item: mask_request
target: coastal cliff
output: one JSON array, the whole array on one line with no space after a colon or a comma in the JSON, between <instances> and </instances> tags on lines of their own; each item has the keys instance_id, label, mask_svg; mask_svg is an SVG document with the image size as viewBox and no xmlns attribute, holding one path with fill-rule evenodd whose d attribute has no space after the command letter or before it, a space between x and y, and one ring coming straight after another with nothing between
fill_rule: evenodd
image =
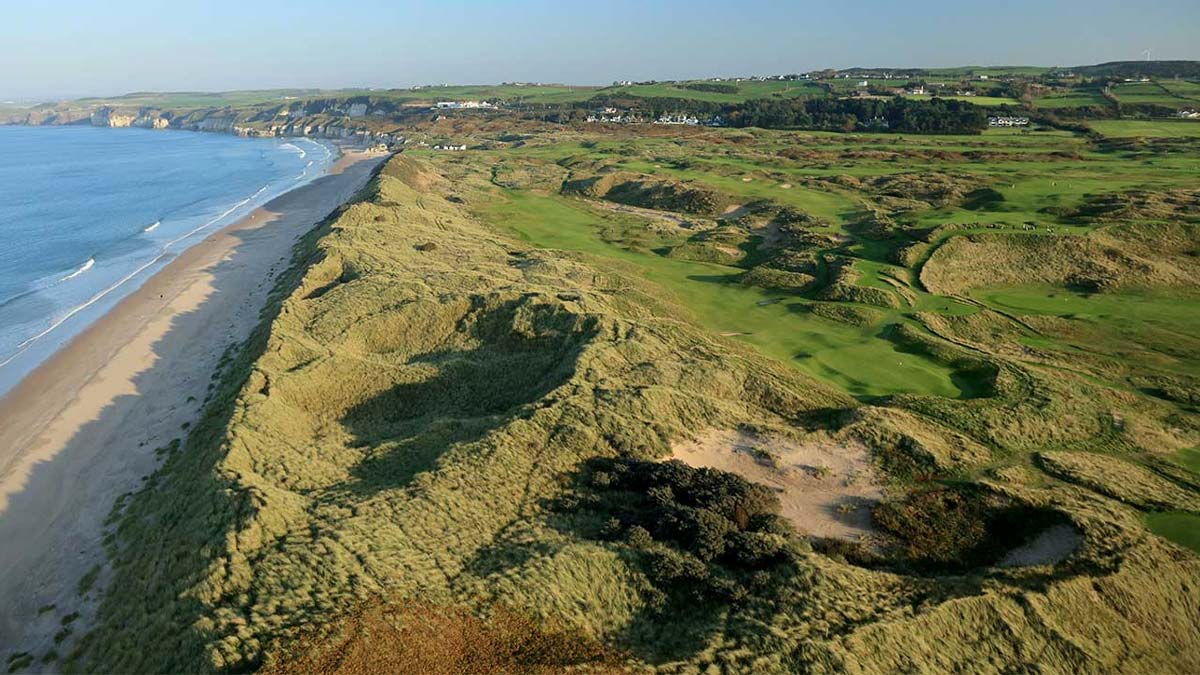
<instances>
[{"instance_id":1,"label":"coastal cliff","mask_svg":"<svg viewBox=\"0 0 1200 675\"><path fill-rule=\"evenodd\" d=\"M390 144L403 142L404 138L398 134L370 129L363 123L349 123L351 115L359 111L359 107L351 106L345 110L329 102L310 111L303 111L294 119L288 117L289 111L279 109L266 111L228 108L181 111L151 108L121 108L109 106L82 108L70 105L42 105L0 118L0 124L40 126L87 124L102 127L121 128L172 129L234 134L245 137L307 137L337 139L363 143L379 143ZM276 121L282 116L287 122Z\"/></svg>"}]
</instances>

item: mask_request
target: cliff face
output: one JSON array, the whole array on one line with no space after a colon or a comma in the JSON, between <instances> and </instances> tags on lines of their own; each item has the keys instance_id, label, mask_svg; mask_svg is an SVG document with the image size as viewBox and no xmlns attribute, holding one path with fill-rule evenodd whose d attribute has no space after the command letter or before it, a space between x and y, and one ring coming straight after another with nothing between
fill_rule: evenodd
<instances>
[{"instance_id":1,"label":"cliff face","mask_svg":"<svg viewBox=\"0 0 1200 675\"><path fill-rule=\"evenodd\" d=\"M348 140L366 143L394 143L403 141L403 137L396 134L373 132L361 125L351 123L349 110L330 108L326 111L281 123L273 116L254 111L240 111L228 108L192 110L178 113L154 108L116 108L108 106L88 108L81 108L65 104L41 106L0 120L0 124L47 125L90 124L94 126L120 128L174 129L235 134L247 137L279 137L302 136Z\"/></svg>"}]
</instances>

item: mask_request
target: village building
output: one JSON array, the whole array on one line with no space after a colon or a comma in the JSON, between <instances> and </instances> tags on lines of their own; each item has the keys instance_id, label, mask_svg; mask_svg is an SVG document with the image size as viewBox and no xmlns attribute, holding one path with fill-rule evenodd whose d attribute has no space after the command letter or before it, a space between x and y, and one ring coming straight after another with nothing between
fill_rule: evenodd
<instances>
[{"instance_id":1,"label":"village building","mask_svg":"<svg viewBox=\"0 0 1200 675\"><path fill-rule=\"evenodd\" d=\"M1002 116L993 116L988 118L988 123L990 127L1023 127L1028 126L1030 121L1028 117Z\"/></svg>"}]
</instances>

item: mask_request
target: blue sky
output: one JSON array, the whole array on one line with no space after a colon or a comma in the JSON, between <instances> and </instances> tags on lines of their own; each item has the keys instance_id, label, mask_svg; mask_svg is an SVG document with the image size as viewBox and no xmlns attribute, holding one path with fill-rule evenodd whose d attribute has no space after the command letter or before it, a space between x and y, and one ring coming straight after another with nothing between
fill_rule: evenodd
<instances>
[{"instance_id":1,"label":"blue sky","mask_svg":"<svg viewBox=\"0 0 1200 675\"><path fill-rule=\"evenodd\" d=\"M368 0L264 3L257 0L112 4L86 0L58 0L52 3L6 3L0 27L0 100L122 93L137 90L210 90L281 87L400 86L431 83L486 83L515 80L597 84L619 79L659 79L738 74L767 74L849 66L1070 65L1139 58L1147 47L1160 59L1200 59L1200 4L1197 0L948 2L942 0L805 2L719 1L660 2L535 0L519 2L442 0L434 3Z\"/></svg>"}]
</instances>

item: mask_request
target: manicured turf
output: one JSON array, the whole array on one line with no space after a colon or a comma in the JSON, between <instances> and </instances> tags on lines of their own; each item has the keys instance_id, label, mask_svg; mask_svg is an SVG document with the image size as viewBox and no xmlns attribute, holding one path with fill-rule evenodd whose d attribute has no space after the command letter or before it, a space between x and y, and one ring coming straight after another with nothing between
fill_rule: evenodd
<instances>
[{"instance_id":1,"label":"manicured turf","mask_svg":"<svg viewBox=\"0 0 1200 675\"><path fill-rule=\"evenodd\" d=\"M1200 363L1186 354L1196 335L1200 335L1200 298L1193 293L1136 292L1085 294L1046 285L978 289L972 294L976 299L1005 312L1020 316L1047 315L1068 319L1069 323L1053 331L1025 340L1026 344L1044 349L1112 358L1137 371L1171 376L1178 374L1200 376Z\"/></svg>"},{"instance_id":2,"label":"manicured turf","mask_svg":"<svg viewBox=\"0 0 1200 675\"><path fill-rule=\"evenodd\" d=\"M735 279L743 270L718 265L667 258L653 254L629 251L600 239L596 232L602 216L566 198L508 190L488 211L488 219L505 227L524 240L541 247L581 251L634 264L642 276L665 287L694 312L699 323L717 333L748 333L737 337L778 359L791 363L858 396L880 396L908 391L955 398L965 393L954 383L954 370L931 358L897 351L893 343L878 337L879 326L857 328L819 318L804 312L807 301L736 284Z\"/></svg>"},{"instance_id":3,"label":"manicured turf","mask_svg":"<svg viewBox=\"0 0 1200 675\"><path fill-rule=\"evenodd\" d=\"M1181 450L1177 454L1178 461L1187 468L1195 473L1200 474L1200 447L1196 447Z\"/></svg>"},{"instance_id":4,"label":"manicured turf","mask_svg":"<svg viewBox=\"0 0 1200 675\"><path fill-rule=\"evenodd\" d=\"M1157 324L1200 334L1200 303L1193 294L1143 293L1130 292L1120 293L1082 293L1054 287L1031 285L976 290L973 296L991 305L1019 314L1045 314L1070 317L1074 319L1100 321L1117 326L1138 326L1148 324Z\"/></svg>"},{"instance_id":5,"label":"manicured turf","mask_svg":"<svg viewBox=\"0 0 1200 675\"><path fill-rule=\"evenodd\" d=\"M1163 512L1146 514L1145 519L1148 528L1156 534L1194 551L1200 554L1200 515L1183 512Z\"/></svg>"}]
</instances>

